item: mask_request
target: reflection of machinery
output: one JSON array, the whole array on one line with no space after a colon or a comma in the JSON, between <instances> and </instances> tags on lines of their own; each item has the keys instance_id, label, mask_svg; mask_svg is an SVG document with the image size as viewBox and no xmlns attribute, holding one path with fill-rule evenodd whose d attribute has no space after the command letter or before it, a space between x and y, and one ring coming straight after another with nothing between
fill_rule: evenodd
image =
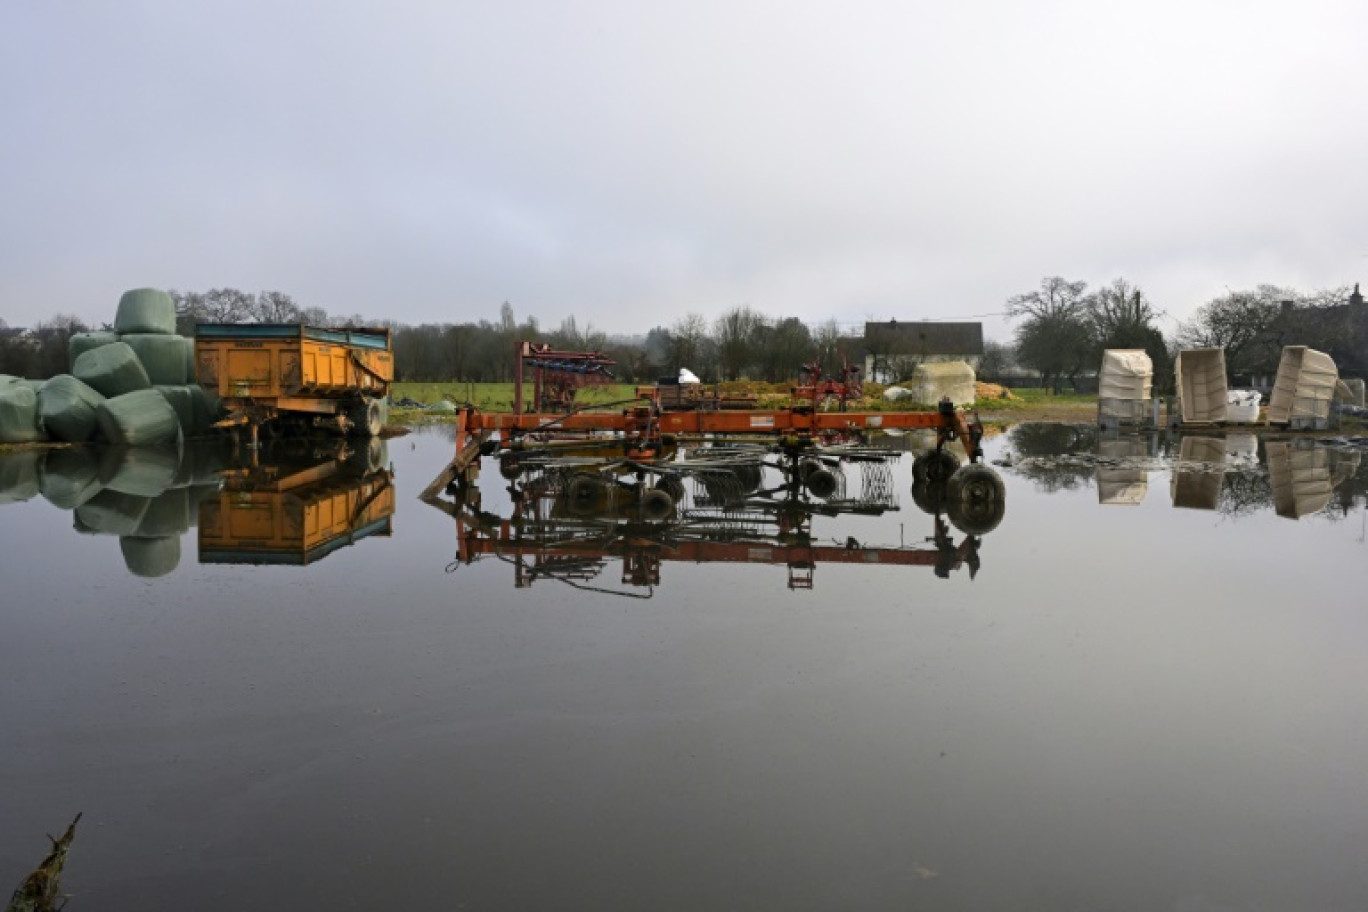
<instances>
[{"instance_id":1,"label":"reflection of machinery","mask_svg":"<svg viewBox=\"0 0 1368 912\"><path fill-rule=\"evenodd\" d=\"M819 563L932 567L941 578L966 565L972 578L979 568L979 534L966 534L957 544L937 502L933 507L933 535L917 547L869 547L851 537L824 543L812 534L814 516L878 515L897 508L888 452L854 447L824 459L783 460L762 449L727 446L692 449L678 459L650 466L617 464L606 472L556 461L520 461L520 471L503 473L512 478L513 514L506 519L478 510L478 498L464 498L460 503L432 500L457 521L457 554L449 570L492 556L513 564L516 588L551 578L579 588L607 591L592 585L613 558L621 561L621 594L649 597L637 591L660 585L662 562L762 564L787 567L790 589L813 589L814 570ZM859 477L857 494L848 495L844 467L853 466ZM991 527L1002 519L1000 501Z\"/></svg>"},{"instance_id":2,"label":"reflection of machinery","mask_svg":"<svg viewBox=\"0 0 1368 912\"><path fill-rule=\"evenodd\" d=\"M223 471L224 485L218 495L199 504L199 562L304 565L316 562L334 551L372 535L390 536L396 499L384 442L372 439L354 450L343 443L320 450L305 442L274 447L250 468Z\"/></svg>"}]
</instances>

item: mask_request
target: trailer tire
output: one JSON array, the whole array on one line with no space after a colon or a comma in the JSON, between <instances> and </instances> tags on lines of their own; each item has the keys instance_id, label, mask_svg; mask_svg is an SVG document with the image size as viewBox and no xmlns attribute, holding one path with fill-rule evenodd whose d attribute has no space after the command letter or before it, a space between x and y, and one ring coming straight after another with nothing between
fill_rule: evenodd
<instances>
[{"instance_id":1,"label":"trailer tire","mask_svg":"<svg viewBox=\"0 0 1368 912\"><path fill-rule=\"evenodd\" d=\"M947 502L947 514L952 524L962 532L971 535L984 535L996 528L1005 514L1005 485L996 471L984 464L972 464L957 471L946 486Z\"/></svg>"},{"instance_id":2,"label":"trailer tire","mask_svg":"<svg viewBox=\"0 0 1368 912\"><path fill-rule=\"evenodd\" d=\"M824 500L832 496L837 490L837 480L833 472L825 468L818 468L807 473L804 484L808 492L813 496Z\"/></svg>"},{"instance_id":3,"label":"trailer tire","mask_svg":"<svg viewBox=\"0 0 1368 912\"><path fill-rule=\"evenodd\" d=\"M350 408L348 416L353 425L352 432L355 436L366 437L378 437L383 427L384 421L383 409L381 403L377 400L363 400Z\"/></svg>"},{"instance_id":4,"label":"trailer tire","mask_svg":"<svg viewBox=\"0 0 1368 912\"><path fill-rule=\"evenodd\" d=\"M941 448L931 450L918 455L914 460L912 469L914 482L923 484L947 481L955 474L960 464L958 456L949 450Z\"/></svg>"},{"instance_id":5,"label":"trailer tire","mask_svg":"<svg viewBox=\"0 0 1368 912\"><path fill-rule=\"evenodd\" d=\"M647 521L656 522L664 521L670 518L674 510L674 501L667 492L659 489L649 489L643 492L639 506L639 511L642 519Z\"/></svg>"},{"instance_id":6,"label":"trailer tire","mask_svg":"<svg viewBox=\"0 0 1368 912\"><path fill-rule=\"evenodd\" d=\"M569 509L572 514L583 517L595 515L602 512L607 500L607 487L604 481L596 476L585 474L576 474L567 485L566 494Z\"/></svg>"}]
</instances>

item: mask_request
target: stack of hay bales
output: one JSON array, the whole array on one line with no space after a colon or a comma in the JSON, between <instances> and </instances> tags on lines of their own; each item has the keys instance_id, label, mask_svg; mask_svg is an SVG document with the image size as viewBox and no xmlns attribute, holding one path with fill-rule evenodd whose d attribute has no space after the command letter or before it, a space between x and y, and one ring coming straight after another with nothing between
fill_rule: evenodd
<instances>
[{"instance_id":1,"label":"stack of hay bales","mask_svg":"<svg viewBox=\"0 0 1368 912\"><path fill-rule=\"evenodd\" d=\"M175 303L168 293L153 289L136 289L125 293L119 302L113 332L77 333L69 341L69 373L44 382L0 377L0 444L52 439L67 442L83 442L96 439L123 445L160 445L178 436L191 437L205 433L218 417L218 402L194 380L194 340L175 334Z\"/></svg>"}]
</instances>

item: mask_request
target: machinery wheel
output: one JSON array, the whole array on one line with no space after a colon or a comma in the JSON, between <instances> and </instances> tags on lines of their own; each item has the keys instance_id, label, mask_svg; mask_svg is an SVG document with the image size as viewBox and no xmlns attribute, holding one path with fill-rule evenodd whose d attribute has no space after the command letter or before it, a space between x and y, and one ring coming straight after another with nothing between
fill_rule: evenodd
<instances>
[{"instance_id":1,"label":"machinery wheel","mask_svg":"<svg viewBox=\"0 0 1368 912\"><path fill-rule=\"evenodd\" d=\"M363 437L378 437L383 427L384 421L384 412L382 404L377 400L364 400L351 407L348 411L348 417L353 424L351 433L356 436Z\"/></svg>"},{"instance_id":2,"label":"machinery wheel","mask_svg":"<svg viewBox=\"0 0 1368 912\"><path fill-rule=\"evenodd\" d=\"M960 463L958 456L951 451L941 448L931 450L918 455L913 461L913 475L915 483L944 482L950 479L959 467Z\"/></svg>"},{"instance_id":3,"label":"machinery wheel","mask_svg":"<svg viewBox=\"0 0 1368 912\"><path fill-rule=\"evenodd\" d=\"M913 501L924 513L935 516L945 511L947 502L946 497L946 485L942 483L914 483L912 490Z\"/></svg>"},{"instance_id":4,"label":"machinery wheel","mask_svg":"<svg viewBox=\"0 0 1368 912\"><path fill-rule=\"evenodd\" d=\"M507 456L499 460L499 474L505 479L510 481L515 480L520 476L522 470L519 460L515 457Z\"/></svg>"},{"instance_id":5,"label":"machinery wheel","mask_svg":"<svg viewBox=\"0 0 1368 912\"><path fill-rule=\"evenodd\" d=\"M807 490L812 496L822 499L826 499L832 496L837 490L837 479L831 471L825 468L818 468L806 474L804 483Z\"/></svg>"},{"instance_id":6,"label":"machinery wheel","mask_svg":"<svg viewBox=\"0 0 1368 912\"><path fill-rule=\"evenodd\" d=\"M685 494L685 488L683 482L678 476L661 474L655 484L653 488L668 495L673 503L682 502Z\"/></svg>"},{"instance_id":7,"label":"machinery wheel","mask_svg":"<svg viewBox=\"0 0 1368 912\"><path fill-rule=\"evenodd\" d=\"M746 464L734 467L732 471L737 477L740 483L742 491L746 493L752 493L760 487L762 480L762 471L759 465Z\"/></svg>"},{"instance_id":8,"label":"machinery wheel","mask_svg":"<svg viewBox=\"0 0 1368 912\"><path fill-rule=\"evenodd\" d=\"M567 504L570 511L577 516L591 516L601 511L606 500L606 486L602 480L592 475L581 474L573 476L566 489Z\"/></svg>"},{"instance_id":9,"label":"machinery wheel","mask_svg":"<svg viewBox=\"0 0 1368 912\"><path fill-rule=\"evenodd\" d=\"M364 476L368 476L385 468L388 461L387 444L379 438L372 438L368 440L354 444L349 463L358 473Z\"/></svg>"},{"instance_id":10,"label":"machinery wheel","mask_svg":"<svg viewBox=\"0 0 1368 912\"><path fill-rule=\"evenodd\" d=\"M953 525L966 535L984 535L996 528L1005 514L1005 486L997 472L986 465L972 464L961 469L952 476L946 487L947 505L947 515Z\"/></svg>"},{"instance_id":11,"label":"machinery wheel","mask_svg":"<svg viewBox=\"0 0 1368 912\"><path fill-rule=\"evenodd\" d=\"M639 511L642 519L647 521L658 522L669 519L674 510L674 501L669 494L662 490L654 488L643 492L639 506Z\"/></svg>"}]
</instances>

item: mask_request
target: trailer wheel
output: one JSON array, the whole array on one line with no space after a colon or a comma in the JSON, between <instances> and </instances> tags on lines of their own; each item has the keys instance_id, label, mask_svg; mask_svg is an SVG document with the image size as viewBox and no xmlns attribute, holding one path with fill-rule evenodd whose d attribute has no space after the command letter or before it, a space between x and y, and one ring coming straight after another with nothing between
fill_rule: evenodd
<instances>
[{"instance_id":1,"label":"trailer wheel","mask_svg":"<svg viewBox=\"0 0 1368 912\"><path fill-rule=\"evenodd\" d=\"M348 412L348 418L353 423L352 433L357 436L366 437L378 437L383 427L384 421L383 407L378 400L365 400L352 406Z\"/></svg>"},{"instance_id":2,"label":"trailer wheel","mask_svg":"<svg viewBox=\"0 0 1368 912\"><path fill-rule=\"evenodd\" d=\"M953 525L965 534L984 535L996 528L1005 514L1005 486L997 472L990 467L980 464L972 464L961 469L952 476L946 488L947 504L947 515Z\"/></svg>"},{"instance_id":3,"label":"trailer wheel","mask_svg":"<svg viewBox=\"0 0 1368 912\"><path fill-rule=\"evenodd\" d=\"M607 499L607 491L606 484L596 476L580 474L572 478L566 489L566 496L570 512L579 516L591 516L601 512Z\"/></svg>"},{"instance_id":4,"label":"trailer wheel","mask_svg":"<svg viewBox=\"0 0 1368 912\"><path fill-rule=\"evenodd\" d=\"M674 510L674 501L666 491L658 489L649 489L644 491L639 505L640 516L646 521L659 522L669 519Z\"/></svg>"},{"instance_id":5,"label":"trailer wheel","mask_svg":"<svg viewBox=\"0 0 1368 912\"><path fill-rule=\"evenodd\" d=\"M826 499L832 496L837 490L837 479L831 471L825 468L817 468L807 473L804 484L809 493L815 497L822 499Z\"/></svg>"},{"instance_id":6,"label":"trailer wheel","mask_svg":"<svg viewBox=\"0 0 1368 912\"><path fill-rule=\"evenodd\" d=\"M654 488L668 495L674 503L682 502L685 495L685 487L682 481L678 476L671 474L661 474L655 483Z\"/></svg>"},{"instance_id":7,"label":"trailer wheel","mask_svg":"<svg viewBox=\"0 0 1368 912\"><path fill-rule=\"evenodd\" d=\"M922 484L948 481L960 466L959 457L951 451L942 448L928 451L917 456L913 463L913 472L914 482Z\"/></svg>"}]
</instances>

